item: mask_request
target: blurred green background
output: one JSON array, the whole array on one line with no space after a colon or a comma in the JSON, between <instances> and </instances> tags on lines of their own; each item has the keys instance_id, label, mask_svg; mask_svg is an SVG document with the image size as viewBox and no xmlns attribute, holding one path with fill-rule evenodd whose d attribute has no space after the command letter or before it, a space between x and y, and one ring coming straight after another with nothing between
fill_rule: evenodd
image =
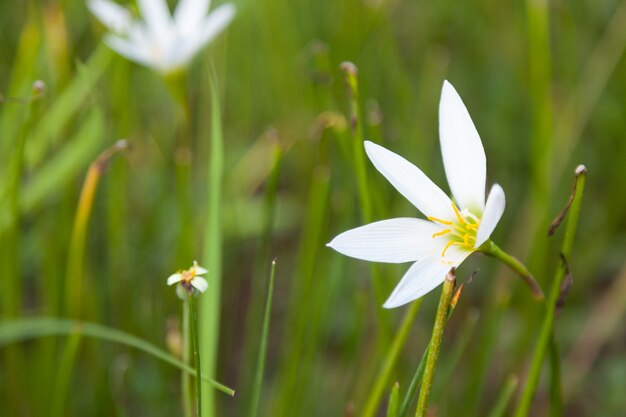
<instances>
[{"instance_id":1,"label":"blurred green background","mask_svg":"<svg viewBox=\"0 0 626 417\"><path fill-rule=\"evenodd\" d=\"M410 159L447 191L438 142L438 98L443 80L448 78L463 98L481 136L488 159L488 183L499 182L507 194L507 209L492 238L504 249L525 261L546 290L559 260L561 233L548 240L546 227L566 202L576 165L583 162L590 172L571 267L575 283L555 325L564 383L565 416L623 416L626 411L626 334L622 323L626 306L626 59L626 1L412 1L386 0L296 1L279 0L235 1L239 12L230 26L192 62L186 83L191 120L184 147L176 140L184 116L162 77L113 53L100 42L105 31L80 0L5 1L0 4L0 294L2 321L24 316L65 316L107 324L166 348L175 346L181 303L164 281L170 273L202 260L205 242L211 121L209 72L216 67L224 130L223 255L218 380L238 390L234 398L217 393L218 415L239 417L248 411L270 261L277 258L276 286L260 416L360 416L392 339L408 307L383 312L368 263L344 257L324 247L337 233L362 224L349 118L349 101L339 64L351 60L358 68L364 136ZM458 272L461 281L478 269L477 277L466 287L445 336L431 404L438 416L487 416L506 381L516 375L522 385L538 331L541 309L516 277L493 260L475 254ZM178 370L129 347L90 339L80 344L64 415L164 416L181 414ZM61 360L59 348L66 339L48 337L0 347L0 416L41 416L49 412ZM112 160L97 189L86 236L80 317L71 315L64 294L72 230L81 186L90 162L120 138L127 138L133 149ZM439 291L426 295L380 401L381 416L393 381L404 391L428 341ZM420 216L367 161L368 186L373 197L372 219ZM379 265L383 294L388 295L409 265ZM530 415L548 415L547 366ZM29 98L34 80L45 81L46 93L31 104L9 98ZM192 194L190 205L180 204L184 192ZM190 177L180 182L181 165Z\"/></svg>"}]
</instances>

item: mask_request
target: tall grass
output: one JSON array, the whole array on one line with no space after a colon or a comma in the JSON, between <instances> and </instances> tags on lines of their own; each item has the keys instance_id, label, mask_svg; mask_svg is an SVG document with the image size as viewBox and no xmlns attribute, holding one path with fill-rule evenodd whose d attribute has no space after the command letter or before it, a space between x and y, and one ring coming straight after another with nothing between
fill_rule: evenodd
<instances>
[{"instance_id":1,"label":"tall grass","mask_svg":"<svg viewBox=\"0 0 626 417\"><path fill-rule=\"evenodd\" d=\"M381 218L419 216L367 162L361 143L365 138L387 146L416 164L438 184L446 183L438 142L437 107L442 79L452 81L472 114L487 153L489 183L500 182L507 194L507 210L493 237L503 249L525 261L545 291L562 277L562 237L547 239L547 226L569 195L572 170L583 162L589 171L575 243L566 261L574 283L557 317L551 305L536 302L508 269L487 257L474 256L457 271L457 281L466 283L462 298L443 335L428 407L439 415L518 415L619 416L626 407L622 393L626 372L620 328L625 313L623 293L626 244L626 200L625 83L626 2L614 0L591 2L429 2L344 0L333 2L271 0L237 2L238 13L231 26L194 60L175 97L170 84L155 72L128 62L102 45L103 27L90 16L82 0L0 3L0 292L0 415L49 415L54 402L62 415L177 415L183 411L180 373L194 374L180 353L180 302L165 284L168 274L197 260L209 269L210 293L198 299L204 416L393 415L400 410L429 342L438 301L435 291L409 306L384 312L380 305L405 270L405 265L371 265L333 253L324 245L339 232ZM133 149L110 164L108 173L100 179L78 249L72 235L83 180L96 156L124 137ZM280 260L270 310L265 311L267 266L274 257ZM350 60L358 69L358 89L347 90L340 64ZM214 388L209 379L236 390L234 398ZM44 80L46 91L32 99L35 80ZM81 341L61 350L72 333ZM266 333L266 351L259 355L259 342ZM65 290L66 274L74 282ZM418 400L413 394L409 414Z\"/></svg>"}]
</instances>

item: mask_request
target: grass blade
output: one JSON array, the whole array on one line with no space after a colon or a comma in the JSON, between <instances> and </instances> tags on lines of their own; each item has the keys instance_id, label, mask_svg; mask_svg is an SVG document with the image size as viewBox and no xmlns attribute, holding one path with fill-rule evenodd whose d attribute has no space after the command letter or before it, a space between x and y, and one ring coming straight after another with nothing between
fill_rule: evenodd
<instances>
[{"instance_id":1,"label":"grass blade","mask_svg":"<svg viewBox=\"0 0 626 417\"><path fill-rule=\"evenodd\" d=\"M262 332L258 356L257 366L254 379L254 385L252 390L252 394L250 406L249 417L255 417L258 415L258 411L260 400L260 396L263 384L263 378L265 366L267 351L271 313L275 275L276 260L274 260L271 265L271 269L266 302L263 320Z\"/></svg>"},{"instance_id":2,"label":"grass blade","mask_svg":"<svg viewBox=\"0 0 626 417\"><path fill-rule=\"evenodd\" d=\"M47 336L54 336L69 335L77 333L84 337L89 337L114 342L134 348L149 354L195 377L197 373L193 368L176 357L147 341L138 337L120 330L99 324L76 320L47 317L34 317L0 322L0 347L36 338ZM235 394L234 390L203 375L203 379L216 389L231 396Z\"/></svg>"}]
</instances>

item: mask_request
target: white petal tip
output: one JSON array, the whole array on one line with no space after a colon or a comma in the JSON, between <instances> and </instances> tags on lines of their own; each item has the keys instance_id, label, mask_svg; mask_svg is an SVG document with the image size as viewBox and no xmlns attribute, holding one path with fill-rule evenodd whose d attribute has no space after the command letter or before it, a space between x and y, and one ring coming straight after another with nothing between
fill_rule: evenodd
<instances>
[{"instance_id":1,"label":"white petal tip","mask_svg":"<svg viewBox=\"0 0 626 417\"><path fill-rule=\"evenodd\" d=\"M167 280L167 285L170 286L175 284L181 281L182 277L182 274L177 273L175 274L170 275Z\"/></svg>"},{"instance_id":2,"label":"white petal tip","mask_svg":"<svg viewBox=\"0 0 626 417\"><path fill-rule=\"evenodd\" d=\"M195 277L191 282L191 285L200 292L203 293L207 290L209 285L207 281L203 278L199 277Z\"/></svg>"}]
</instances>

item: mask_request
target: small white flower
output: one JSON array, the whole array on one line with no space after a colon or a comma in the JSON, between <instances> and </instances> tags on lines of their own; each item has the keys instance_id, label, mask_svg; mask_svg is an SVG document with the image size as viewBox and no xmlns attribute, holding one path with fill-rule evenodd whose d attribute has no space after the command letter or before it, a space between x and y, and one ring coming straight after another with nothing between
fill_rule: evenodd
<instances>
[{"instance_id":1,"label":"small white flower","mask_svg":"<svg viewBox=\"0 0 626 417\"><path fill-rule=\"evenodd\" d=\"M92 14L102 22L111 31L104 40L109 47L130 60L145 66L151 67L164 74L172 73L186 66L197 53L229 24L235 13L235 7L229 3L222 5L208 15L210 0L180 0L172 17L166 0L137 0L141 19L134 19L127 9L110 0L88 0L88 6Z\"/></svg>"},{"instance_id":2,"label":"small white flower","mask_svg":"<svg viewBox=\"0 0 626 417\"><path fill-rule=\"evenodd\" d=\"M498 184L494 184L485 203L486 160L482 143L465 105L451 84L444 80L439 109L439 125L441 146L446 175L454 198L454 202L418 168L400 156L369 141L365 142L366 153L378 171L406 198L429 219L399 218L379 221L344 232L331 241L328 246L347 256L375 262L401 263L415 261L385 303L384 308L393 308L403 305L424 295L443 282L450 267L457 267L471 254L487 241L501 218L505 207L505 197L503 189Z\"/></svg>"},{"instance_id":3,"label":"small white flower","mask_svg":"<svg viewBox=\"0 0 626 417\"><path fill-rule=\"evenodd\" d=\"M170 286L178 283L190 294L194 288L203 294L208 288L208 282L201 276L209 272L200 266L195 260L191 269L180 271L169 276L166 284Z\"/></svg>"}]
</instances>

